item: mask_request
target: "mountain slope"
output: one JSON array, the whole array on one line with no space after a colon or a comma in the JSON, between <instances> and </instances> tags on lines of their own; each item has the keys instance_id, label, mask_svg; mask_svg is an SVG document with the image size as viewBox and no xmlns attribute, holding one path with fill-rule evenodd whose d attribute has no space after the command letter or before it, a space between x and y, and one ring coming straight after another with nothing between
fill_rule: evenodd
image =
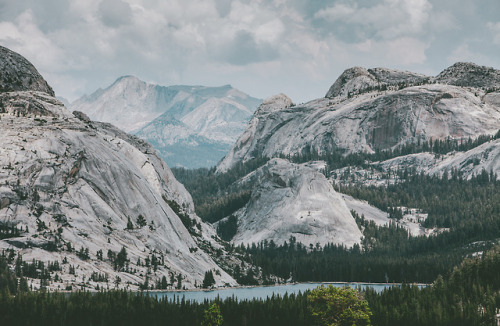
<instances>
[{"instance_id":1,"label":"mountain slope","mask_svg":"<svg viewBox=\"0 0 500 326\"><path fill-rule=\"evenodd\" d=\"M346 70L334 83L325 97L297 106L283 93L265 100L254 114L249 124L231 150L219 164L216 171L222 179L263 160L284 157L294 162L309 162L313 160L325 160L325 173L331 178L330 182L347 187L353 184L383 186L397 181L399 174L419 172L437 175L456 169L469 178L485 169L488 173L500 170L498 163L498 139L493 141L500 128L500 93L498 88L499 72L494 69L466 63L458 63L434 77L383 68L367 69L356 67ZM297 188L286 196L280 198L275 179L263 179L258 181L252 190L252 197L245 207L232 214L238 218L237 231L233 241L239 244L273 238L277 232L282 242L286 232L290 235L295 232L286 224L291 215L295 216L295 205L300 202ZM403 222L396 224L410 229L413 235L441 232L446 229L424 229L414 217L404 215ZM344 199L341 205L352 208L359 212L376 212L374 219L380 218L380 213L366 203L355 202ZM346 238L358 235L355 231L345 227ZM283 201L290 210L281 209ZM482 139L492 140L480 146ZM415 154L403 155L403 149ZM282 220L286 227L273 222ZM427 207L411 207L425 211ZM433 153L425 153L426 149L432 148ZM406 219L414 224L405 226ZM280 235L279 227L287 231ZM443 153L444 146L452 148ZM381 204L381 210L389 210ZM274 198L275 206L269 198ZM266 220L265 216L273 217Z\"/></svg>"},{"instance_id":2,"label":"mountain slope","mask_svg":"<svg viewBox=\"0 0 500 326\"><path fill-rule=\"evenodd\" d=\"M99 89L90 95L86 95L71 103L71 109L80 111L85 113L93 120L112 123L116 126L125 131L130 132L138 129L161 114L164 109L157 103L163 101L170 101L175 97L176 92L169 91L159 92L155 86L144 82L133 76L122 76L116 80L113 84L105 89Z\"/></svg>"},{"instance_id":3,"label":"mountain slope","mask_svg":"<svg viewBox=\"0 0 500 326\"><path fill-rule=\"evenodd\" d=\"M436 155L432 153L425 152L399 156L385 161L372 163L376 170L385 172L402 170L413 170L418 173L441 176L445 173L449 175L454 170L460 172L461 176L466 180L479 175L485 171L489 174L497 174L498 179L500 176L500 139L496 139L487 142L467 151L455 151L442 155ZM379 177L374 178L373 173L370 178L365 178L365 175L370 175L370 172L364 171L358 181L368 184L373 184L375 179L375 184L384 184L387 180L381 177L378 171ZM340 175L345 169L341 169L334 171L336 175Z\"/></svg>"},{"instance_id":4,"label":"mountain slope","mask_svg":"<svg viewBox=\"0 0 500 326\"><path fill-rule=\"evenodd\" d=\"M435 77L435 81L440 83L459 86L468 87L492 89L496 89L500 88L500 71L490 67L475 65L477 64L466 62L458 62L443 71L437 76Z\"/></svg>"},{"instance_id":5,"label":"mountain slope","mask_svg":"<svg viewBox=\"0 0 500 326\"><path fill-rule=\"evenodd\" d=\"M374 76L383 76L387 69L371 70L379 71L378 75L356 67L353 71L349 71L337 80L327 95L336 97L313 100L301 106L280 105L276 104L274 110L270 111L257 109L246 130L217 168L219 172L226 171L238 162L245 162L258 156L275 157L282 155L306 155L312 153L325 154L337 151L344 153L373 152L377 150L393 149L404 144L435 139L476 137L480 135L492 135L498 131L500 123L500 109L498 95L489 89L456 86L440 83L445 80L441 77L436 78L436 83L431 83L428 77L402 72L389 71L384 78ZM462 69L453 79L468 78ZM380 80L389 80L383 87L377 86ZM499 72L495 71L488 74L493 76ZM365 82L367 80L373 80L373 84ZM472 84L482 87L480 82ZM445 79L451 82L450 76Z\"/></svg>"},{"instance_id":6,"label":"mountain slope","mask_svg":"<svg viewBox=\"0 0 500 326\"><path fill-rule=\"evenodd\" d=\"M171 86L167 87L146 83L133 76L119 77L109 88L99 90L89 96L85 96L71 104L72 109L84 112L93 120L109 122L126 131L132 132L151 143L158 151L161 157L171 166L179 165L191 168L213 166L225 155L245 127L252 114L261 101L251 97L228 85L217 87L189 86Z\"/></svg>"},{"instance_id":7,"label":"mountain slope","mask_svg":"<svg viewBox=\"0 0 500 326\"><path fill-rule=\"evenodd\" d=\"M401 84L411 84L424 83L430 79L428 76L405 71L401 71L383 68L366 69L362 67L353 67L344 71L331 87L325 96L326 98L345 97L371 89L384 88L386 89L391 86L398 86Z\"/></svg>"},{"instance_id":8,"label":"mountain slope","mask_svg":"<svg viewBox=\"0 0 500 326\"><path fill-rule=\"evenodd\" d=\"M323 245L329 243L342 244L348 247L360 242L362 235L355 221L341 196L333 190L332 186L322 174L306 164L294 164L282 159L272 159L265 165L239 181L243 185L247 183L255 184L249 201L244 207L233 214L237 219L237 231L232 240L236 245L258 243L265 240L281 245L292 237L306 246L318 244Z\"/></svg>"},{"instance_id":9,"label":"mountain slope","mask_svg":"<svg viewBox=\"0 0 500 326\"><path fill-rule=\"evenodd\" d=\"M30 62L20 55L4 47L0 46L0 66L0 92L19 91L23 91L30 90L43 92L48 94L54 96L53 90L41 76L36 69Z\"/></svg>"},{"instance_id":10,"label":"mountain slope","mask_svg":"<svg viewBox=\"0 0 500 326\"><path fill-rule=\"evenodd\" d=\"M116 286L134 288L146 281L146 272L151 282L175 275L187 289L201 283L206 271L215 270L216 285L236 284L232 277L219 267L207 252L223 249L213 238L215 232L195 215L191 196L174 177L170 170L156 154L151 145L108 124L93 122L81 112L70 113L50 92L41 93L36 86L34 90L0 93L0 129L2 133L0 146L0 227L16 228L19 234L2 234L0 249L16 249L27 260L36 259L46 262L67 260L58 273L62 283L50 285L55 288L72 284L93 287L97 282L86 282L92 273L104 274L112 282L117 276L123 281ZM115 255L123 249L128 253L127 260L117 263ZM99 249L105 256L98 258ZM35 85L43 84L40 79ZM70 265L75 269L72 274Z\"/></svg>"}]
</instances>

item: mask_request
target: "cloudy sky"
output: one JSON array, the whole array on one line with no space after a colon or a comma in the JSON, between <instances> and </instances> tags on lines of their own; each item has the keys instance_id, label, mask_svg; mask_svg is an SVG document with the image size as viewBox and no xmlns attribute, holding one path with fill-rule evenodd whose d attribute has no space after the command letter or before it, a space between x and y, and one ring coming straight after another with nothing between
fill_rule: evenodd
<instances>
[{"instance_id":1,"label":"cloudy sky","mask_svg":"<svg viewBox=\"0 0 500 326\"><path fill-rule=\"evenodd\" d=\"M396 68L435 75L456 61L470 61L500 69L500 0L341 0L337 1L317 0L30 0L0 0L0 44L26 56L50 83L58 95L73 100L84 94L109 85L120 75L135 75L146 81L166 85L179 84L217 86L229 84L253 96L263 98L283 91L297 103L323 96L341 72L352 66Z\"/></svg>"}]
</instances>

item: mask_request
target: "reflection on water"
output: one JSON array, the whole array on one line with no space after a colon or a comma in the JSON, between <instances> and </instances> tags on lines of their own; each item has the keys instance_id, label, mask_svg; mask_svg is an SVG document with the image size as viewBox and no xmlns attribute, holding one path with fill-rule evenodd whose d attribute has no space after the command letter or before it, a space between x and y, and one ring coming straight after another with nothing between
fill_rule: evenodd
<instances>
[{"instance_id":1,"label":"reflection on water","mask_svg":"<svg viewBox=\"0 0 500 326\"><path fill-rule=\"evenodd\" d=\"M234 296L237 300L265 299L272 296L273 294L283 296L286 292L287 294L302 292L313 289L325 283L299 283L301 284L296 284L276 286L268 286L244 288L232 288L209 291L150 291L148 295L155 296L159 299L165 298L169 300L176 299L182 299L203 302L205 299L212 300L218 297L223 300ZM388 287L397 286L399 284L376 284L354 283L328 283L337 287L350 286L354 288L363 288L370 287L379 292Z\"/></svg>"}]
</instances>

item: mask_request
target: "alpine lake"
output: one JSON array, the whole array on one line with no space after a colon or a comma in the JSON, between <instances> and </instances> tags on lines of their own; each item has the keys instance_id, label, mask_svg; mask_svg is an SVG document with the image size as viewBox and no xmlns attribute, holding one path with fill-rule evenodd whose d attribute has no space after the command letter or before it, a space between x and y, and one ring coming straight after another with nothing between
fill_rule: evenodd
<instances>
[{"instance_id":1,"label":"alpine lake","mask_svg":"<svg viewBox=\"0 0 500 326\"><path fill-rule=\"evenodd\" d=\"M212 290L186 291L150 291L147 295L156 297L160 300L176 301L181 300L201 302L208 300L210 301L218 298L221 300L234 297L240 301L247 300L260 299L264 300L268 297L294 294L311 290L319 286L331 284L336 287L341 287L348 286L357 289L364 289L368 287L373 288L376 292L380 292L387 288L401 285L397 283L299 283L295 284L291 284L271 286L244 287L216 289ZM419 284L418 286L422 287L427 286Z\"/></svg>"}]
</instances>

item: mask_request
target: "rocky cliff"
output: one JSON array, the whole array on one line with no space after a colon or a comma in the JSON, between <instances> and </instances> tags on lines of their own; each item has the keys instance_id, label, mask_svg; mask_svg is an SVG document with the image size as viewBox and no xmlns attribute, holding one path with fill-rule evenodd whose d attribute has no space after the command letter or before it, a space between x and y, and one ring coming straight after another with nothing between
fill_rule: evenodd
<instances>
[{"instance_id":1,"label":"rocky cliff","mask_svg":"<svg viewBox=\"0 0 500 326\"><path fill-rule=\"evenodd\" d=\"M325 98L314 100L300 106L286 106L277 101L273 110L257 109L247 128L224 159L218 166L218 171L222 172L232 167L237 162L244 162L258 156L275 157L282 155L306 155L312 153L324 154L338 151L344 154L362 152L372 153L377 150L393 149L404 144L432 139L459 138L474 138L480 135L492 135L498 131L500 123L500 110L498 92L493 89L498 71L491 68L480 69L475 66L457 64L462 69L451 67L434 79L421 75L384 69L375 69L369 70L358 68L347 70L334 84ZM491 80L487 83L482 81L482 77L469 77L477 75L477 71L483 71L478 75L487 74ZM455 86L462 83L468 86Z\"/></svg>"},{"instance_id":2,"label":"rocky cliff","mask_svg":"<svg viewBox=\"0 0 500 326\"><path fill-rule=\"evenodd\" d=\"M25 91L29 90L43 92L48 94L54 96L53 90L38 72L34 66L30 62L20 55L4 47L0 46L0 92L19 91Z\"/></svg>"},{"instance_id":3,"label":"rocky cliff","mask_svg":"<svg viewBox=\"0 0 500 326\"><path fill-rule=\"evenodd\" d=\"M280 245L294 237L298 241L308 246L318 244L323 245L329 243L342 244L348 247L360 242L362 235L355 221L341 196L335 192L332 186L325 177L309 164L294 164L282 159L272 159L265 165L242 179L240 184L251 183L255 185L252 191L251 197L247 205L233 214L237 219L237 231L232 241L236 245L257 243L266 240Z\"/></svg>"},{"instance_id":4,"label":"rocky cliff","mask_svg":"<svg viewBox=\"0 0 500 326\"><path fill-rule=\"evenodd\" d=\"M217 285L237 284L210 256L217 250L221 251L220 262L226 256L221 245L214 240L215 231L195 215L191 197L148 143L136 137L127 134L109 124L94 122L81 112L70 112L53 96L49 88L42 92L39 85L46 85L41 76L24 91L5 92L0 94L0 189L0 227L18 231L2 235L0 249L14 249L28 261L34 259L49 262L58 261L62 269L57 272L59 281L51 284L51 288L64 288L70 284L94 289L100 282L89 278L94 273L106 276L110 283L100 283L101 287L114 287L113 281L120 279L115 286L135 289L148 279L151 284L165 276L168 282L174 278L184 287L189 288L201 283L206 271L213 270ZM24 59L19 62L11 62L16 57L3 50L0 62L9 61L10 67L21 67L20 76L26 64ZM126 260L117 262L116 256L124 247L127 254Z\"/></svg>"},{"instance_id":5,"label":"rocky cliff","mask_svg":"<svg viewBox=\"0 0 500 326\"><path fill-rule=\"evenodd\" d=\"M481 66L468 62L458 62L441 72L434 80L439 83L467 87L490 89L496 89L500 88L500 71L491 67Z\"/></svg>"},{"instance_id":6,"label":"rocky cliff","mask_svg":"<svg viewBox=\"0 0 500 326\"><path fill-rule=\"evenodd\" d=\"M404 71L395 70L384 68L380 68L366 69L362 67L354 67L344 71L330 88L325 97L329 98L350 96L361 92L365 92L378 89L386 89L392 86L398 87L401 85L414 85L428 82L430 77L420 74Z\"/></svg>"}]
</instances>

